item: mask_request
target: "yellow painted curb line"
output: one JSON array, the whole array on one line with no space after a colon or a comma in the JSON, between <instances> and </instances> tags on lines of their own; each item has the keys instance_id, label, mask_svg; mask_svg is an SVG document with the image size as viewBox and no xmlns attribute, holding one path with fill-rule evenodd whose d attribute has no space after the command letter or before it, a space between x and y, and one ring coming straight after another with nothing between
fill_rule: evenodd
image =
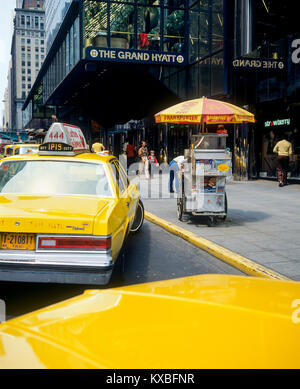
<instances>
[{"instance_id":1,"label":"yellow painted curb line","mask_svg":"<svg viewBox=\"0 0 300 389\"><path fill-rule=\"evenodd\" d=\"M249 259L238 254L215 243L204 238L202 238L191 232L163 219L145 210L145 218L149 221L158 225L168 231L186 240L192 244L209 253L227 263L247 274L254 276L282 280L290 280L290 279Z\"/></svg>"}]
</instances>

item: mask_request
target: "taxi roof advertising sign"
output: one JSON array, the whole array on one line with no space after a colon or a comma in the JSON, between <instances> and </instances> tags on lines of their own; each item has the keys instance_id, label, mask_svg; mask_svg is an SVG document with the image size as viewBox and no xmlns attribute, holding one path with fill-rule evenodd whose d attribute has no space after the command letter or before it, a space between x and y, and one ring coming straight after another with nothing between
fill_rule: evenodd
<instances>
[{"instance_id":1,"label":"taxi roof advertising sign","mask_svg":"<svg viewBox=\"0 0 300 389\"><path fill-rule=\"evenodd\" d=\"M86 152L89 152L89 148L87 144L84 136L80 128L72 125L61 123L53 123L49 129L45 137L43 145L41 145L40 150L40 154L53 154L53 153L61 155L73 155ZM59 144L65 147L55 147ZM47 147L43 146L47 145Z\"/></svg>"}]
</instances>

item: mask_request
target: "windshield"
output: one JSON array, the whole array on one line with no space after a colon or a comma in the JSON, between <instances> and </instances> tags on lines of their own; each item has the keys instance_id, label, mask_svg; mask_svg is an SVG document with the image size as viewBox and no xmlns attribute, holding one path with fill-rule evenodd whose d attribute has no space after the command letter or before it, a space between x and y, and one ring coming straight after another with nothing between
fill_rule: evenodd
<instances>
[{"instance_id":1,"label":"windshield","mask_svg":"<svg viewBox=\"0 0 300 389\"><path fill-rule=\"evenodd\" d=\"M3 161L0 165L0 193L5 194L21 194L44 195L88 195L104 197L112 197L112 193L105 167L103 163L96 164L88 163L60 161Z\"/></svg>"}]
</instances>

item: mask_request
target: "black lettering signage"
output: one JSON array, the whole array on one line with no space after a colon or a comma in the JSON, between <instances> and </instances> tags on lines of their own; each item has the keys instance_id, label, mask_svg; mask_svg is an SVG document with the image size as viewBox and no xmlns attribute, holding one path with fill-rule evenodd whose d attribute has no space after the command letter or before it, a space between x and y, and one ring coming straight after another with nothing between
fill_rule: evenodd
<instances>
[{"instance_id":1,"label":"black lettering signage","mask_svg":"<svg viewBox=\"0 0 300 389\"><path fill-rule=\"evenodd\" d=\"M243 69L260 71L273 70L280 70L278 71L285 69L285 65L283 61L276 60L270 59L248 58L244 58L242 59L233 59L232 64L234 69Z\"/></svg>"},{"instance_id":2,"label":"black lettering signage","mask_svg":"<svg viewBox=\"0 0 300 389\"><path fill-rule=\"evenodd\" d=\"M120 62L142 63L146 64L171 65L185 65L186 63L184 55L179 53L160 52L136 50L116 49L110 48L112 49L93 47L88 47L86 50L86 58L90 60Z\"/></svg>"}]
</instances>

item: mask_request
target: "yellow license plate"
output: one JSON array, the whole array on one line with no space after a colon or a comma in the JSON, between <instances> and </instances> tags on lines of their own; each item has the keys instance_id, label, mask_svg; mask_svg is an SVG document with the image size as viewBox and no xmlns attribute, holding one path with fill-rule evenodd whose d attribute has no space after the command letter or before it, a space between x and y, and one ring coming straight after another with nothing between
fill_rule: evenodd
<instances>
[{"instance_id":1,"label":"yellow license plate","mask_svg":"<svg viewBox=\"0 0 300 389\"><path fill-rule=\"evenodd\" d=\"M35 250L35 235L33 234L29 234L9 233L2 233L1 240L1 249L16 250Z\"/></svg>"}]
</instances>

